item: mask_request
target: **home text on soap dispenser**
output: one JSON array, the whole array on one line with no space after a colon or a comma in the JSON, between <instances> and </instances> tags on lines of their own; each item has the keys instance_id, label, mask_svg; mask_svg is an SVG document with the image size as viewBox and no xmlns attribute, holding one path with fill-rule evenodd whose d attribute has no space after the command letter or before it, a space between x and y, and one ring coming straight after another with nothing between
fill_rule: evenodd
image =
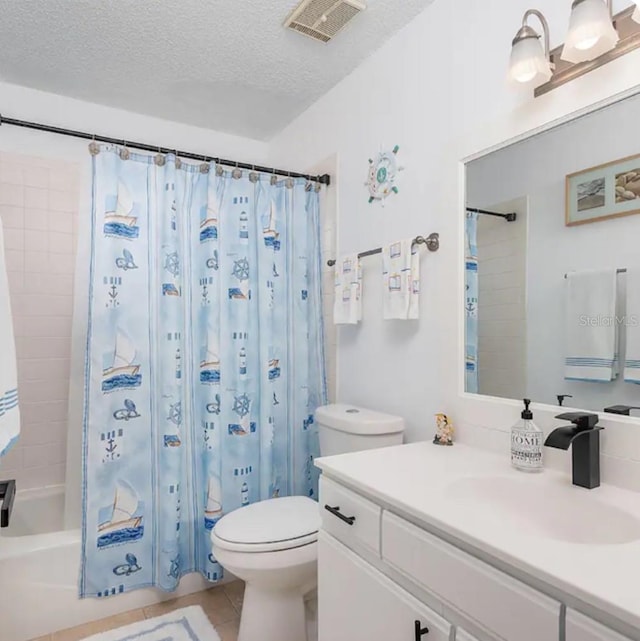
<instances>
[{"instance_id":1,"label":"home text on soap dispenser","mask_svg":"<svg viewBox=\"0 0 640 641\"><path fill-rule=\"evenodd\" d=\"M524 399L525 408L521 414L521 420L514 425L511 430L511 460L513 467L521 471L530 472L538 472L542 470L543 466L543 432L533 421L533 414L529 407L531 402L530 399Z\"/></svg>"}]
</instances>

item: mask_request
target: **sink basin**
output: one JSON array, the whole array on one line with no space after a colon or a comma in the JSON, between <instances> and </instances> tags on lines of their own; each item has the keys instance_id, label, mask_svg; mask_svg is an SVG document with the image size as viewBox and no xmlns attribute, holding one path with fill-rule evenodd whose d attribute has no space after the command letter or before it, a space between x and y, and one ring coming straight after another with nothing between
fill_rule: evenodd
<instances>
[{"instance_id":1,"label":"sink basin","mask_svg":"<svg viewBox=\"0 0 640 641\"><path fill-rule=\"evenodd\" d=\"M486 519L489 511L503 521L506 527L513 527L528 533L574 544L609 545L630 543L640 539L640 520L633 515L615 506L604 502L589 493L570 486L551 485L543 478L537 475L521 480L508 477L493 477L463 478L452 483L445 489L445 498L465 507L469 516L476 512L479 518Z\"/></svg>"}]
</instances>

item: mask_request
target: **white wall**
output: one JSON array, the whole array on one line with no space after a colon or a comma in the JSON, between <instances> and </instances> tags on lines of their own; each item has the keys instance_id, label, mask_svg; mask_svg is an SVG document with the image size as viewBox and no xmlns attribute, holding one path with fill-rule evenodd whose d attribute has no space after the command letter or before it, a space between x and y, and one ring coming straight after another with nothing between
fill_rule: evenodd
<instances>
[{"instance_id":1,"label":"white wall","mask_svg":"<svg viewBox=\"0 0 640 641\"><path fill-rule=\"evenodd\" d=\"M480 394L500 396L521 399L526 396L527 362L526 338L527 334L526 301L526 257L527 201L525 197L502 204L492 204L486 208L497 213L517 213L516 221L508 222L502 218L479 214L477 228L478 272L478 380ZM470 195L468 203L476 203ZM484 205L473 205L484 209Z\"/></svg>"},{"instance_id":2,"label":"white wall","mask_svg":"<svg viewBox=\"0 0 640 641\"><path fill-rule=\"evenodd\" d=\"M7 457L0 459L0 477L17 478L21 488L60 483L65 480L65 465L69 503L73 508L67 522L76 526L79 521L81 430L81 394L72 395L71 421L67 428L68 393L64 386L71 358L71 307L73 260L64 239L48 232L55 227L55 207L41 207L39 224L49 253L65 253L68 269L64 288L57 291L65 306L56 323L64 325L58 332L64 335L45 337L59 339L54 357L59 360L62 374L57 381L49 377L50 386L33 379L32 365L21 364L21 394L23 436L18 447ZM265 143L131 113L11 85L0 83L0 108L3 116L55 125L110 136L259 164L266 161L269 152ZM43 195L49 203L49 194L56 192L56 180L63 181L75 194L66 193L67 200L75 201L72 209L76 209L80 198L78 223L82 226L90 212L87 205L90 158L87 148L87 141L3 125L0 129L0 158L2 165L0 176L0 216L12 213L5 208L14 206L2 201L2 194L19 191L24 206L27 189L55 189ZM18 354L29 359L34 342L24 335L24 318L31 319L36 312L39 318L26 321L33 332L46 331L45 309L37 309L38 299L17 291L17 276L13 278L12 301L17 321ZM23 283L31 278L24 269L24 260L29 259L29 274L39 269L26 243L27 229L35 225L37 216L27 207L21 207L23 232L13 223L9 238L12 267L22 267ZM27 183L36 179L19 167L13 174L8 168L17 160L26 168L40 170L38 186ZM82 375L82 361L76 358L71 367L72 386ZM76 305L85 310L81 291L76 294ZM82 352L85 344L80 337L75 347ZM48 399L46 409L37 398ZM69 455L64 454L68 433ZM21 183L12 187L19 175ZM43 308L46 302L40 297Z\"/></svg>"},{"instance_id":3,"label":"white wall","mask_svg":"<svg viewBox=\"0 0 640 641\"><path fill-rule=\"evenodd\" d=\"M640 51L636 51L535 101L529 91L513 91L504 82L510 45L529 0L455 0L438 0L272 141L269 146L113 110L15 88L0 87L0 103L5 114L90 129L95 127L118 136L154 140L161 134L163 143L236 157L269 154L271 164L303 169L337 153L339 161L338 236L340 253L366 249L401 238L438 231L443 245L437 255L423 251L423 287L420 322L382 322L379 258L365 259L365 319L359 328L340 328L338 340L338 398L405 416L410 440L426 439L433 433L433 414L441 409L454 416L461 439L506 448L509 428L519 413L519 403L462 394L462 258L463 159L639 85ZM400 193L391 197L385 208L368 204L364 186L368 158L381 147L389 148L400 144L400 160L407 168L400 178ZM605 477L621 483L632 475L629 457L640 459L640 431L618 428L624 421L611 425L603 437L603 466ZM47 136L0 127L0 144L25 150L44 147L58 155L71 144L73 159L84 153L85 144ZM553 45L565 38L570 3L541 0L536 5L550 18ZM537 408L538 420L546 430L552 423L552 409ZM640 489L640 473L636 473L636 483ZM615 2L617 10L627 3Z\"/></svg>"},{"instance_id":4,"label":"white wall","mask_svg":"<svg viewBox=\"0 0 640 641\"><path fill-rule=\"evenodd\" d=\"M640 82L640 50L628 55L535 101L529 91L513 91L505 82L511 40L529 6L528 0L497 1L438 0L271 142L272 162L300 167L335 153L339 155L338 232L340 253L368 249L401 238L438 231L441 235L442 248L438 254L423 253L423 285L420 322L382 322L379 258L365 259L364 322L357 328L340 328L338 343L338 399L400 414L407 419L409 440L427 439L433 432L433 413L442 410L452 413L462 438L508 448L508 429L520 413L517 403L462 394L462 210L464 201L462 159L631 88ZM382 146L389 148L400 145L400 160L407 168L399 180L400 194L389 199L386 208L368 204L364 186L368 158ZM640 460L640 428L634 430L635 448L616 447L623 441L613 438L613 429L605 436L603 464L609 479L624 468L630 452ZM536 4L550 19L553 45L563 40L568 25L569 3L541 0ZM538 410L539 420L547 430L553 415L549 409Z\"/></svg>"},{"instance_id":5,"label":"white wall","mask_svg":"<svg viewBox=\"0 0 640 641\"><path fill-rule=\"evenodd\" d=\"M622 376L610 384L564 381L564 359L566 355L565 273L587 269L632 267L639 264L636 238L640 237L640 214L572 227L565 226L565 175L636 154L640 151L636 139L628 134L626 123L635 122L640 115L640 95L538 136L470 163L467 175L468 198L481 206L526 194L529 202L529 226L526 252L528 305L527 311L528 393L537 402L556 403L557 394L571 394L575 397L566 401L574 406L601 411L609 404L640 405L640 389L636 384L625 383ZM619 299L625 300L626 276L619 275ZM620 324L622 354L624 359L624 324Z\"/></svg>"}]
</instances>

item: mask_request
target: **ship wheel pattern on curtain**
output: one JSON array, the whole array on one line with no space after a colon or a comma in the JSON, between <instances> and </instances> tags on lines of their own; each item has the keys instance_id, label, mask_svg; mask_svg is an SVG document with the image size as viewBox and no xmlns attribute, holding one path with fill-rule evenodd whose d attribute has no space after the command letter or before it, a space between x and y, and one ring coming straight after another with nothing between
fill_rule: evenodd
<instances>
[{"instance_id":1,"label":"ship wheel pattern on curtain","mask_svg":"<svg viewBox=\"0 0 640 641\"><path fill-rule=\"evenodd\" d=\"M258 500L293 494L317 497L317 473L312 462L319 448L313 413L326 399L323 358L319 213L319 195L300 179L288 188L284 181L272 186L270 176L233 178L229 172L217 175L214 167L177 163L171 155L161 167L147 155L130 154L126 161L112 148L103 147L93 159L93 188L89 325L85 379L82 596L106 596L150 586L174 590L183 574L196 570L212 582L222 578L222 569L211 554L210 531L222 515Z\"/></svg>"}]
</instances>

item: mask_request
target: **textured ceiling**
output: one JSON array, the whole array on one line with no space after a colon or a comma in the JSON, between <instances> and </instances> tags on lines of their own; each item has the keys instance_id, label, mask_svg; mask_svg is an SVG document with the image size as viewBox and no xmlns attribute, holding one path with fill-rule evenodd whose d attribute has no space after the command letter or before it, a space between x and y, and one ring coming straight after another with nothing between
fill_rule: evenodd
<instances>
[{"instance_id":1,"label":"textured ceiling","mask_svg":"<svg viewBox=\"0 0 640 641\"><path fill-rule=\"evenodd\" d=\"M424 9L433 0L368 0L368 8L327 46L283 28L281 24L298 0L79 0L0 0L0 80L172 120L258 139L269 139L345 76L382 43Z\"/></svg>"}]
</instances>

